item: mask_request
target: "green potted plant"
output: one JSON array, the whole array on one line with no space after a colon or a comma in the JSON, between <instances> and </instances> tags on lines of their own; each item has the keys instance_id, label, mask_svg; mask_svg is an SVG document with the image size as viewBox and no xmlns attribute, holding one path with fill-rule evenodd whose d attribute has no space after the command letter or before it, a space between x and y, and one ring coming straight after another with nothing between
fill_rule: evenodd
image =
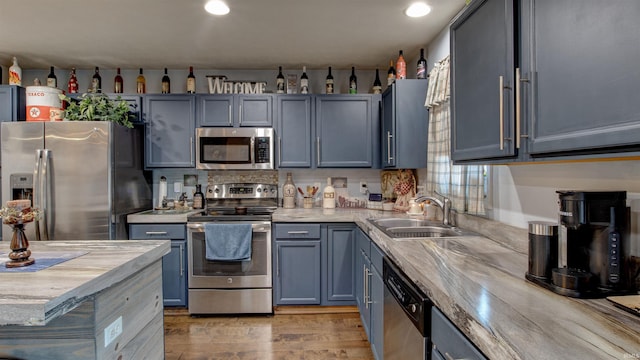
<instances>
[{"instance_id":1,"label":"green potted plant","mask_svg":"<svg viewBox=\"0 0 640 360\"><path fill-rule=\"evenodd\" d=\"M114 99L109 98L107 95L94 93L89 94L85 93L77 99L72 99L65 95L60 95L60 98L68 103L64 113L64 119L70 121L110 121L129 128L134 127L131 121L132 115L129 104L119 96Z\"/></svg>"}]
</instances>

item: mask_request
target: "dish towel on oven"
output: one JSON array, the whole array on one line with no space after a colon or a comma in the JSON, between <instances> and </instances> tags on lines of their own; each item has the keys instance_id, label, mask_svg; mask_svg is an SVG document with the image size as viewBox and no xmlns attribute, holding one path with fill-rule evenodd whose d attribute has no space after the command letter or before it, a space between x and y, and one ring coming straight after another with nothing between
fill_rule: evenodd
<instances>
[{"instance_id":1,"label":"dish towel on oven","mask_svg":"<svg viewBox=\"0 0 640 360\"><path fill-rule=\"evenodd\" d=\"M229 224L207 223L205 226L205 257L207 260L220 261L243 261L251 259L252 231L252 224Z\"/></svg>"}]
</instances>

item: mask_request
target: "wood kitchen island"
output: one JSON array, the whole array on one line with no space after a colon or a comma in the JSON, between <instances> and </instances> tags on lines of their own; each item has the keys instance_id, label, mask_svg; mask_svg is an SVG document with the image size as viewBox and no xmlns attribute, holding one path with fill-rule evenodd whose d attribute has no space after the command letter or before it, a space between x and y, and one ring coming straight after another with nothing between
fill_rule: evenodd
<instances>
[{"instance_id":1,"label":"wood kitchen island","mask_svg":"<svg viewBox=\"0 0 640 360\"><path fill-rule=\"evenodd\" d=\"M170 242L162 240L146 240L142 241L31 241L32 256L40 266L56 255L66 256L68 260L37 271L0 272L0 358L33 360L50 359L162 359L164 355L162 288L162 257L170 251ZM5 261L9 242L0 242L5 245L0 249L1 261Z\"/></svg>"}]
</instances>

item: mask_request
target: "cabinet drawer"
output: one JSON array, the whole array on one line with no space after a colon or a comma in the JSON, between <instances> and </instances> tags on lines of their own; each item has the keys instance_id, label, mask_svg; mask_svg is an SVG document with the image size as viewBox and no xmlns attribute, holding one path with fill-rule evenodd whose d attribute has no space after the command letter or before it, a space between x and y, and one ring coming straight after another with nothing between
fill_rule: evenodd
<instances>
[{"instance_id":1,"label":"cabinet drawer","mask_svg":"<svg viewBox=\"0 0 640 360\"><path fill-rule=\"evenodd\" d=\"M379 270L382 274L383 264L383 258L384 254L383 254L382 250L380 250L378 246L371 242L371 247L370 258L372 266Z\"/></svg>"},{"instance_id":2,"label":"cabinet drawer","mask_svg":"<svg viewBox=\"0 0 640 360\"><path fill-rule=\"evenodd\" d=\"M134 240L155 239L161 240L170 239L185 239L185 224L141 224L143 225L132 224L130 227L130 239Z\"/></svg>"},{"instance_id":3,"label":"cabinet drawer","mask_svg":"<svg viewBox=\"0 0 640 360\"><path fill-rule=\"evenodd\" d=\"M475 359L482 360L486 359L481 352L476 349L475 347L456 326L443 315L437 308L432 307L432 322L431 329L434 354L437 351L446 358L461 359Z\"/></svg>"},{"instance_id":4,"label":"cabinet drawer","mask_svg":"<svg viewBox=\"0 0 640 360\"><path fill-rule=\"evenodd\" d=\"M274 224L275 232L275 239L320 239L320 224Z\"/></svg>"}]
</instances>

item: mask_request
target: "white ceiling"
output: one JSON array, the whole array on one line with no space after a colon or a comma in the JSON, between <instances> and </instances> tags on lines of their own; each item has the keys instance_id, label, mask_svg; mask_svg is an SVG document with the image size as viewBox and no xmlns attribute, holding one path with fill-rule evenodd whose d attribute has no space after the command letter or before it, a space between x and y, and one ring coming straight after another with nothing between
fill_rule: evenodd
<instances>
[{"instance_id":1,"label":"white ceiling","mask_svg":"<svg viewBox=\"0 0 640 360\"><path fill-rule=\"evenodd\" d=\"M407 18L403 12L413 0L226 0L231 9L230 15L221 17L210 15L203 10L205 0L21 0L1 2L0 7L0 64L9 67L12 56L17 56L22 67L27 69L68 68L90 69L97 65L103 68L181 68L256 69L291 68L305 65L312 70L332 66L339 69L354 66L365 69L385 68L389 60L397 57L398 50L403 49L408 60L417 57L419 50L431 41L463 7L465 0L425 0L432 8L432 12L424 18Z\"/></svg>"}]
</instances>

